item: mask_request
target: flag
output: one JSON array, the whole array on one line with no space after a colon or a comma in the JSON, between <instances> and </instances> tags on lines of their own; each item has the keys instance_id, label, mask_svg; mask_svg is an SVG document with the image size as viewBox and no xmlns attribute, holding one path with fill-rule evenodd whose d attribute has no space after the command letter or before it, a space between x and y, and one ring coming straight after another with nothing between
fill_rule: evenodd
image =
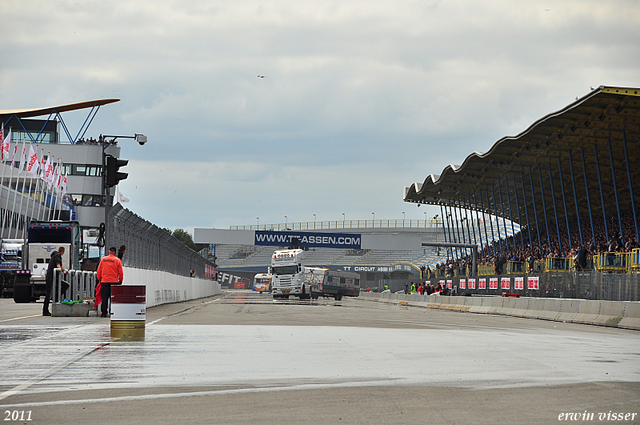
<instances>
[{"instance_id":1,"label":"flag","mask_svg":"<svg viewBox=\"0 0 640 425\"><path fill-rule=\"evenodd\" d=\"M30 146L29 157L28 156L27 168L27 172L31 174L33 176L31 177L36 177L38 172L38 160L37 155L33 148L33 146Z\"/></svg>"},{"instance_id":2,"label":"flag","mask_svg":"<svg viewBox=\"0 0 640 425\"><path fill-rule=\"evenodd\" d=\"M21 173L24 168L26 161L26 142L23 142L23 144L21 158L18 172Z\"/></svg>"},{"instance_id":3,"label":"flag","mask_svg":"<svg viewBox=\"0 0 640 425\"><path fill-rule=\"evenodd\" d=\"M97 310L98 306L102 301L101 290L101 284L99 280L98 282L95 289L95 298L94 305Z\"/></svg>"},{"instance_id":4,"label":"flag","mask_svg":"<svg viewBox=\"0 0 640 425\"><path fill-rule=\"evenodd\" d=\"M9 153L9 147L11 139L11 130L10 128L9 132L2 142L2 160L4 160L8 159Z\"/></svg>"},{"instance_id":5,"label":"flag","mask_svg":"<svg viewBox=\"0 0 640 425\"><path fill-rule=\"evenodd\" d=\"M67 173L65 170L65 174L62 178L60 186L61 191L61 195L64 197L66 195L67 189Z\"/></svg>"},{"instance_id":6,"label":"flag","mask_svg":"<svg viewBox=\"0 0 640 425\"><path fill-rule=\"evenodd\" d=\"M16 156L18 149L18 143L16 143L14 147L12 158L11 165L11 167L13 167L15 162Z\"/></svg>"},{"instance_id":7,"label":"flag","mask_svg":"<svg viewBox=\"0 0 640 425\"><path fill-rule=\"evenodd\" d=\"M117 194L118 202L121 203L125 203L131 201L126 197L119 191L119 187L118 186Z\"/></svg>"},{"instance_id":8,"label":"flag","mask_svg":"<svg viewBox=\"0 0 640 425\"><path fill-rule=\"evenodd\" d=\"M46 172L46 168L49 161L48 157L47 157L45 162L45 157L43 154L41 161L41 177L44 181L45 180Z\"/></svg>"}]
</instances>

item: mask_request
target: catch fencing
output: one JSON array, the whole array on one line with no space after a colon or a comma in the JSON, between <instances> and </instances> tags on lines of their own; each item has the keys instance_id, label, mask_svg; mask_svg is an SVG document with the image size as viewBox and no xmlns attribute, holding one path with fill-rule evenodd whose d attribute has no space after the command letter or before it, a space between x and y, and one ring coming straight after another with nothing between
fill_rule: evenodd
<instances>
[{"instance_id":1,"label":"catch fencing","mask_svg":"<svg viewBox=\"0 0 640 425\"><path fill-rule=\"evenodd\" d=\"M195 276L202 278L206 277L213 264L185 245L173 236L167 230L160 228L125 208L120 203L109 209L106 230L106 248L126 245L126 252L123 258L123 265L127 267L152 270L159 270L182 276L190 276L192 269Z\"/></svg>"},{"instance_id":2,"label":"catch fencing","mask_svg":"<svg viewBox=\"0 0 640 425\"><path fill-rule=\"evenodd\" d=\"M483 276L477 276L473 281L472 288L470 288L470 278L464 277L434 277L427 280L433 285L441 284L455 290L456 294L463 295L501 295L505 293L516 294L520 296L533 297L572 298L617 301L640 301L640 273L616 273L593 271L571 271L565 272L530 273ZM529 281L532 277L537 279L537 289L529 288ZM519 283L519 288L515 283Z\"/></svg>"}]
</instances>

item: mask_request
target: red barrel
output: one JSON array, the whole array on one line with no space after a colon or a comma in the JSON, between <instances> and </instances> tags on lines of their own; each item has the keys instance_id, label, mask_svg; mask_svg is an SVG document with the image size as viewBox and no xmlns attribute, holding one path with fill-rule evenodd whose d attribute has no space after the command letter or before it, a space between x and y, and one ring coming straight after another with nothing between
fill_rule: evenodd
<instances>
[{"instance_id":1,"label":"red barrel","mask_svg":"<svg viewBox=\"0 0 640 425\"><path fill-rule=\"evenodd\" d=\"M146 304L146 286L122 285L111 285L111 302L114 303L141 304Z\"/></svg>"},{"instance_id":2,"label":"red barrel","mask_svg":"<svg viewBox=\"0 0 640 425\"><path fill-rule=\"evenodd\" d=\"M138 285L112 285L111 290L111 337L125 339L135 339L144 338L145 334L146 306L146 287Z\"/></svg>"}]
</instances>

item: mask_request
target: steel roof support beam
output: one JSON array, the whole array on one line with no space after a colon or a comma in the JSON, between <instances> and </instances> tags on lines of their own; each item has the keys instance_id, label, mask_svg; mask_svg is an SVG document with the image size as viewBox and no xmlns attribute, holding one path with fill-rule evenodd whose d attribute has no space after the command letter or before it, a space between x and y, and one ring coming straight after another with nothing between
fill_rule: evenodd
<instances>
[{"instance_id":1,"label":"steel roof support beam","mask_svg":"<svg viewBox=\"0 0 640 425\"><path fill-rule=\"evenodd\" d=\"M554 187L551 166L548 162L548 167L549 177L551 192L553 208L554 209L555 223L557 233L558 241L558 245L560 253L562 252L562 245L561 238L558 221L558 217L556 205L556 201Z\"/></svg>"},{"instance_id":2,"label":"steel roof support beam","mask_svg":"<svg viewBox=\"0 0 640 425\"><path fill-rule=\"evenodd\" d=\"M592 240L592 244L594 245L596 244L595 231L593 220L593 217L591 205L589 191L587 175L587 171L585 161L584 148L580 147L581 152L583 171L585 183L585 188L590 221L591 226Z\"/></svg>"},{"instance_id":3,"label":"steel roof support beam","mask_svg":"<svg viewBox=\"0 0 640 425\"><path fill-rule=\"evenodd\" d=\"M458 210L455 204L454 204L452 208L453 208L453 213L454 215L452 219L454 219L455 229L457 238L453 238L459 243L461 239L461 237L460 222L458 216ZM458 256L462 256L462 251L459 249L457 249ZM463 242L464 244L464 239Z\"/></svg>"},{"instance_id":4,"label":"steel roof support beam","mask_svg":"<svg viewBox=\"0 0 640 425\"><path fill-rule=\"evenodd\" d=\"M529 173L531 188L533 204L535 221L536 221L536 225L538 240L538 245L542 248L542 244L540 232L540 220L537 211L535 195L535 190L532 175L532 168L530 164L529 166Z\"/></svg>"},{"instance_id":5,"label":"steel roof support beam","mask_svg":"<svg viewBox=\"0 0 640 425\"><path fill-rule=\"evenodd\" d=\"M562 170L562 166L560 156L558 158L559 175L561 186L561 190L563 203L565 214L565 218L567 229L569 244L569 250L573 249L572 246L572 237L570 228L566 201L563 178Z\"/></svg>"},{"instance_id":6,"label":"steel roof support beam","mask_svg":"<svg viewBox=\"0 0 640 425\"><path fill-rule=\"evenodd\" d=\"M634 221L636 232L636 241L640 241L640 235L636 210L634 199L632 182L631 177L628 152L627 150L626 131L622 129L622 135L626 165L629 184L630 193L632 209L633 213Z\"/></svg>"},{"instance_id":7,"label":"steel roof support beam","mask_svg":"<svg viewBox=\"0 0 640 425\"><path fill-rule=\"evenodd\" d=\"M543 185L541 167L538 163L538 167L540 183L541 194L543 206L543 214L545 221L546 230L547 236L547 242L550 250L552 250L548 221L547 216L546 202L545 200L544 189Z\"/></svg>"},{"instance_id":8,"label":"steel roof support beam","mask_svg":"<svg viewBox=\"0 0 640 425\"><path fill-rule=\"evenodd\" d=\"M502 238L502 235L500 231L499 224L500 218L502 218L503 222L503 230L505 237L505 249L508 254L509 248L507 237L506 226L506 221L504 215L504 208L503 208L501 192L500 187L500 180L498 177L499 193L500 209L500 213L501 217L499 217L497 221L498 235L500 243L500 249L502 254L503 251L501 242ZM493 182L492 186L494 205L496 200L495 193L495 188ZM496 209L497 211L497 204Z\"/></svg>"},{"instance_id":9,"label":"steel roof support beam","mask_svg":"<svg viewBox=\"0 0 640 425\"><path fill-rule=\"evenodd\" d=\"M520 226L520 235L522 250L524 251L525 248L524 239L522 228L522 222L520 212L518 197L517 190L517 185L515 177L513 178L514 196L514 197L516 205L517 215L518 222Z\"/></svg>"},{"instance_id":10,"label":"steel roof support beam","mask_svg":"<svg viewBox=\"0 0 640 425\"><path fill-rule=\"evenodd\" d=\"M505 185L506 195L505 193L508 203L508 210L510 218L511 226L512 230L513 244L514 253L517 252L516 235L515 229L512 212L510 195L509 193L508 180L506 176L505 177ZM521 247L524 249L524 246Z\"/></svg>"},{"instance_id":11,"label":"steel roof support beam","mask_svg":"<svg viewBox=\"0 0 640 425\"><path fill-rule=\"evenodd\" d=\"M443 233L445 242L448 242L447 238L447 234L448 222L445 220L448 220L444 211L443 210L443 206L442 204L440 205L441 211L441 215L443 219ZM447 249L447 260L449 260L449 253Z\"/></svg>"},{"instance_id":12,"label":"steel roof support beam","mask_svg":"<svg viewBox=\"0 0 640 425\"><path fill-rule=\"evenodd\" d=\"M521 172L521 180L523 196L523 200L526 220L527 222L527 227L529 239L529 246L533 246L531 231L531 223L529 219L528 208L528 206L526 198L526 192L524 180L524 174L525 173Z\"/></svg>"},{"instance_id":13,"label":"steel roof support beam","mask_svg":"<svg viewBox=\"0 0 640 425\"><path fill-rule=\"evenodd\" d=\"M615 174L615 169L614 162L611 145L611 139L607 138L610 160L612 176L614 195L615 193L616 206L620 236L623 247L625 243L624 238L620 209L618 193L617 188L617 184Z\"/></svg>"},{"instance_id":14,"label":"steel roof support beam","mask_svg":"<svg viewBox=\"0 0 640 425\"><path fill-rule=\"evenodd\" d=\"M609 235L607 223L606 211L605 207L603 190L602 185L600 171L598 155L597 146L594 142L594 151L596 167L597 174L599 186L600 196L602 208L604 224L605 232L605 243L609 242Z\"/></svg>"},{"instance_id":15,"label":"steel roof support beam","mask_svg":"<svg viewBox=\"0 0 640 425\"><path fill-rule=\"evenodd\" d=\"M582 233L580 217L578 201L576 190L576 184L574 172L573 167L572 154L570 148L568 152L569 156L569 162L572 185L574 198L574 202L576 210L576 215L579 233L580 241L580 245L584 247L584 242Z\"/></svg>"}]
</instances>

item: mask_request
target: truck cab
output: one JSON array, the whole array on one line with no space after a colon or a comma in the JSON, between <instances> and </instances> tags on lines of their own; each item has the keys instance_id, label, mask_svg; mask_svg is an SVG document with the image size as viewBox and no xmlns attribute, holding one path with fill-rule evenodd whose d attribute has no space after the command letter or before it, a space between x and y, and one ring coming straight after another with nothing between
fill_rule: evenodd
<instances>
[{"instance_id":1,"label":"truck cab","mask_svg":"<svg viewBox=\"0 0 640 425\"><path fill-rule=\"evenodd\" d=\"M78 221L55 221L31 221L28 227L23 251L23 259L22 270L17 271L14 282L13 295L15 302L20 303L35 301L46 294L46 274L51 253L61 247L65 247L65 253L62 257L64 270L79 269L80 228Z\"/></svg>"},{"instance_id":2,"label":"truck cab","mask_svg":"<svg viewBox=\"0 0 640 425\"><path fill-rule=\"evenodd\" d=\"M274 298L287 298L291 295L299 296L301 299L310 297L303 283L304 279L304 251L301 249L288 249L286 250L276 250L273 254L271 260L272 284L272 293Z\"/></svg>"}]
</instances>

